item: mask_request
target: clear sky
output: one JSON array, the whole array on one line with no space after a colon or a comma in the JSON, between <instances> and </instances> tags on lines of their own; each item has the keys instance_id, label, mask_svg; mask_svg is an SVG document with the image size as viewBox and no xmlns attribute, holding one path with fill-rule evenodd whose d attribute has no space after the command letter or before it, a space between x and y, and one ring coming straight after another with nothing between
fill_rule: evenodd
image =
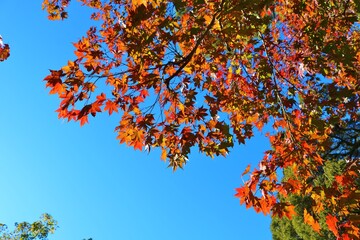
<instances>
[{"instance_id":1,"label":"clear sky","mask_svg":"<svg viewBox=\"0 0 360 240\"><path fill-rule=\"evenodd\" d=\"M80 240L91 237L95 240L117 239L122 240L190 240L195 239L218 240L251 239L264 240L271 239L270 228L270 218L241 206L234 196L236 188L242 183L241 174L249 162L255 164L261 157L268 144L264 136L260 135L249 142L246 147L236 147L228 157L211 159L197 153L192 154L185 168L174 173L161 161L159 152L155 151L150 154L139 152L118 143L114 129L119 119L114 115L110 117L105 113L89 119L90 124L80 128L79 123L68 123L58 119L55 111L59 103L57 97L49 95L42 80L48 73L48 69L58 69L66 64L68 59L74 59L72 43L77 41L89 27L88 15L89 11L74 1L70 10L70 18L63 22L47 21L46 13L41 10L41 0L22 1L16 0L1 0L0 9L0 31L5 43L10 43L11 55L7 61L0 63L0 98L1 102L0 125L0 180L1 186L0 209L0 222L11 226L16 222L37 220L43 212L48 212L58 221L60 227L50 239Z\"/></svg>"}]
</instances>

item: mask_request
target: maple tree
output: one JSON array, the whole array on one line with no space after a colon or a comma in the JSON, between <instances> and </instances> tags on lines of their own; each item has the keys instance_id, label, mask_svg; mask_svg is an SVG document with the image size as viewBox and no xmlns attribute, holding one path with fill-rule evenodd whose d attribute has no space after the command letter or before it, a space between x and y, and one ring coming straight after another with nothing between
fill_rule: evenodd
<instances>
[{"instance_id":1,"label":"maple tree","mask_svg":"<svg viewBox=\"0 0 360 240\"><path fill-rule=\"evenodd\" d=\"M161 158L167 161L174 170L185 165L192 149L197 148L207 156L226 155L235 144L243 144L254 136L255 129L263 131L265 125L272 128L267 133L272 148L266 152L258 167L246 169L248 180L235 191L241 203L265 214L271 213L275 216L292 218L296 214L295 207L291 202L278 200L291 194L304 195L311 193L313 211L304 210L305 221L317 232L321 231L318 214L323 196L329 199L328 209L335 210L327 216L327 226L340 239L360 239L359 214L350 219L352 204L342 205L338 202L359 202L359 194L353 194L359 174L359 158L351 159L330 188L314 188L311 180L318 170L329 161L322 155L332 147L331 136L337 126L344 126L345 120L357 121L359 117L360 35L359 19L360 3L354 0L276 0L237 1L233 0L151 0L79 0L82 4L95 10L91 16L95 23L79 41L74 44L76 57L58 70L52 70L45 80L51 94L57 94L61 101L57 111L60 118L77 121L82 125L88 123L89 115L96 116L99 112L119 113L120 123L115 128L119 141L140 150L158 148L162 151ZM43 0L43 8L48 11L51 20L68 18L67 7L71 0ZM282 178L281 169L291 169L293 175L288 178Z\"/></svg>"}]
</instances>

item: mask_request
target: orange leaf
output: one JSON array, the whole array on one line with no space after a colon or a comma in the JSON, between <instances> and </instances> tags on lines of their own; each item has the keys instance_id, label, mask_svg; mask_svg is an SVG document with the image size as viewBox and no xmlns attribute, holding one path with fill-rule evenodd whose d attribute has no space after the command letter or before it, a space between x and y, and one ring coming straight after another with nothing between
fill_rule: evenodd
<instances>
[{"instance_id":1,"label":"orange leaf","mask_svg":"<svg viewBox=\"0 0 360 240\"><path fill-rule=\"evenodd\" d=\"M133 143L135 144L133 146L135 150L137 149L141 151L142 150L142 146L143 146L142 142L137 141Z\"/></svg>"},{"instance_id":2,"label":"orange leaf","mask_svg":"<svg viewBox=\"0 0 360 240\"><path fill-rule=\"evenodd\" d=\"M59 83L56 83L50 91L49 93L52 94L56 94L56 93L60 95L65 92L65 88L64 88L63 84Z\"/></svg>"},{"instance_id":3,"label":"orange leaf","mask_svg":"<svg viewBox=\"0 0 360 240\"><path fill-rule=\"evenodd\" d=\"M138 131L136 130L135 130L132 136L132 141L131 146L132 144L135 150L137 149L141 151L143 146L144 132L143 130Z\"/></svg>"},{"instance_id":4,"label":"orange leaf","mask_svg":"<svg viewBox=\"0 0 360 240\"><path fill-rule=\"evenodd\" d=\"M117 104L115 102L108 100L105 105L105 106L104 110L109 112L109 116L110 115L115 111L116 112L118 112Z\"/></svg>"},{"instance_id":5,"label":"orange leaf","mask_svg":"<svg viewBox=\"0 0 360 240\"><path fill-rule=\"evenodd\" d=\"M242 176L246 175L250 170L250 166L251 168L250 163L246 168L242 174Z\"/></svg>"},{"instance_id":6,"label":"orange leaf","mask_svg":"<svg viewBox=\"0 0 360 240\"><path fill-rule=\"evenodd\" d=\"M88 117L89 116L85 115L81 117L80 120L80 126L82 126L87 123L88 123Z\"/></svg>"},{"instance_id":7,"label":"orange leaf","mask_svg":"<svg viewBox=\"0 0 360 240\"><path fill-rule=\"evenodd\" d=\"M139 6L143 4L145 6L147 6L148 1L144 0L132 0L132 2L135 7Z\"/></svg>"},{"instance_id":8,"label":"orange leaf","mask_svg":"<svg viewBox=\"0 0 360 240\"><path fill-rule=\"evenodd\" d=\"M328 216L327 214L326 221L327 224L329 229L333 232L336 237L339 237L338 228L337 230L337 225L338 219L336 217L329 214Z\"/></svg>"},{"instance_id":9,"label":"orange leaf","mask_svg":"<svg viewBox=\"0 0 360 240\"><path fill-rule=\"evenodd\" d=\"M319 233L320 231L320 227L319 223L315 220L313 216L308 213L306 209L304 209L304 222L311 226L315 231Z\"/></svg>"},{"instance_id":10,"label":"orange leaf","mask_svg":"<svg viewBox=\"0 0 360 240\"><path fill-rule=\"evenodd\" d=\"M289 219L293 219L291 218L296 215L295 208L295 206L286 206L285 209L285 217L286 215Z\"/></svg>"},{"instance_id":11,"label":"orange leaf","mask_svg":"<svg viewBox=\"0 0 360 240\"><path fill-rule=\"evenodd\" d=\"M164 161L166 161L167 155L167 151L163 148L162 147L161 159Z\"/></svg>"}]
</instances>

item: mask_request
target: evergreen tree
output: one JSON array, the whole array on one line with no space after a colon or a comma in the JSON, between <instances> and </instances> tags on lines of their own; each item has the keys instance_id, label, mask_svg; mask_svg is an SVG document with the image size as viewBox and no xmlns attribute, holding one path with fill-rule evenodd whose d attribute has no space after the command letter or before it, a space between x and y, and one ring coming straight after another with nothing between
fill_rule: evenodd
<instances>
[{"instance_id":1,"label":"evergreen tree","mask_svg":"<svg viewBox=\"0 0 360 240\"><path fill-rule=\"evenodd\" d=\"M360 152L360 122L351 121L345 126L335 126L332 136L330 146L322 156L328 160L324 164L315 174L312 179L306 179L306 181L311 181L315 188L331 188L336 181L336 176L341 175L345 169L354 164L359 164ZM292 194L285 197L281 196L281 200L288 202L295 206L295 211L297 215L291 219L284 217L273 217L271 225L271 229L274 240L320 240L324 239L333 240L338 239L329 228L326 223L326 216L332 213L332 209L327 208L324 203L323 209L319 209L318 220L321 227L320 232L316 232L312 227L305 223L304 216L304 210L313 215L311 205L314 200L311 196L312 192L308 192L306 196L302 195ZM353 211L348 213L349 217L360 217L360 205L355 201ZM284 181L293 177L292 167L284 169ZM360 190L360 180L356 181ZM345 204L354 204L348 202ZM322 202L322 199L317 200Z\"/></svg>"}]
</instances>

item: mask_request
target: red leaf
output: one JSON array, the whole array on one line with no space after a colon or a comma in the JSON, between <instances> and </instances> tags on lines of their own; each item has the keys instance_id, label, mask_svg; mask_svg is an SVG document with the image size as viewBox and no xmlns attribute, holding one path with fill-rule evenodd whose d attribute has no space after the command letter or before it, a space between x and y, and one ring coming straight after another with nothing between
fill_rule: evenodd
<instances>
[{"instance_id":1,"label":"red leaf","mask_svg":"<svg viewBox=\"0 0 360 240\"><path fill-rule=\"evenodd\" d=\"M118 108L116 103L112 101L108 100L105 105L105 106L104 110L109 112L109 116L110 115L115 111L116 112L118 112Z\"/></svg>"},{"instance_id":2,"label":"red leaf","mask_svg":"<svg viewBox=\"0 0 360 240\"><path fill-rule=\"evenodd\" d=\"M59 96L60 95L65 92L65 88L64 88L63 84L59 83L56 83L55 86L53 86L49 93L52 94L56 94L56 92Z\"/></svg>"},{"instance_id":3,"label":"red leaf","mask_svg":"<svg viewBox=\"0 0 360 240\"><path fill-rule=\"evenodd\" d=\"M80 120L80 126L82 126L87 123L88 123L88 117L89 116L85 115L81 117Z\"/></svg>"},{"instance_id":4,"label":"red leaf","mask_svg":"<svg viewBox=\"0 0 360 240\"><path fill-rule=\"evenodd\" d=\"M331 230L334 234L335 236L339 237L338 228L337 230L337 225L338 219L336 217L329 214L326 218L326 222L328 226L329 230Z\"/></svg>"}]
</instances>

